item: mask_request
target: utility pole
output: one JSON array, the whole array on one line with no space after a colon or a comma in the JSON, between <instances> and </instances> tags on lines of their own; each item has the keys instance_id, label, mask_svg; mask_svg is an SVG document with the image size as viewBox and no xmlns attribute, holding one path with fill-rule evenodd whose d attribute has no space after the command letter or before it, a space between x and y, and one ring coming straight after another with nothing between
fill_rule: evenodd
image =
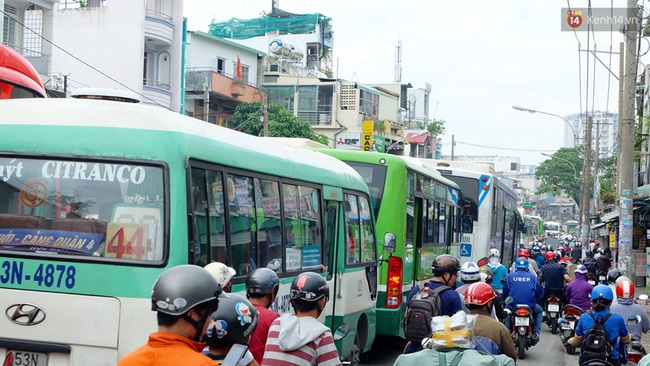
<instances>
[{"instance_id":1,"label":"utility pole","mask_svg":"<svg viewBox=\"0 0 650 366\"><path fill-rule=\"evenodd\" d=\"M591 160L591 142L592 138L593 116L587 116L586 129L585 127L584 150L584 160L582 172L582 192L580 208L581 216L581 240L584 247L588 248L588 242L590 226L589 214L590 198Z\"/></svg>"},{"instance_id":2,"label":"utility pole","mask_svg":"<svg viewBox=\"0 0 650 366\"><path fill-rule=\"evenodd\" d=\"M455 140L454 136L456 136L452 134L451 149L451 159L453 162L454 158L455 141Z\"/></svg>"},{"instance_id":3,"label":"utility pole","mask_svg":"<svg viewBox=\"0 0 650 366\"><path fill-rule=\"evenodd\" d=\"M618 267L626 277L631 278L631 253L633 217L634 151L634 133L635 115L637 60L636 54L637 34L638 9L636 0L627 0L627 28L625 34L625 72L624 77L623 118L619 118L620 150L620 166L619 227L618 254Z\"/></svg>"},{"instance_id":4,"label":"utility pole","mask_svg":"<svg viewBox=\"0 0 650 366\"><path fill-rule=\"evenodd\" d=\"M596 131L594 153L594 164L593 175L595 180L594 184L593 205L591 210L592 214L596 214L598 210L598 202L597 198L601 194L595 190L601 186L598 184L599 170L600 141L601 127L600 122L600 118L596 123Z\"/></svg>"},{"instance_id":5,"label":"utility pole","mask_svg":"<svg viewBox=\"0 0 650 366\"><path fill-rule=\"evenodd\" d=\"M621 41L619 55L620 55L619 62L619 104L618 109L619 113L617 131L617 156L615 177L616 187L616 197L621 197L621 158L622 144L621 135L624 116L624 92L625 88L624 84L625 66L625 43Z\"/></svg>"},{"instance_id":6,"label":"utility pole","mask_svg":"<svg viewBox=\"0 0 650 366\"><path fill-rule=\"evenodd\" d=\"M263 119L264 137L268 137L268 94L264 91L262 91L262 95L263 101L262 100L263 110Z\"/></svg>"}]
</instances>

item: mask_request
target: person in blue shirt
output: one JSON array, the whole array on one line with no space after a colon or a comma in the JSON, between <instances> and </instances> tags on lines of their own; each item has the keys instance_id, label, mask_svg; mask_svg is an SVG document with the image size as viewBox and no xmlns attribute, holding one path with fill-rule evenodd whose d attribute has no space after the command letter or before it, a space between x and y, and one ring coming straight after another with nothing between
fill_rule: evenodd
<instances>
[{"instance_id":1,"label":"person in blue shirt","mask_svg":"<svg viewBox=\"0 0 650 366\"><path fill-rule=\"evenodd\" d=\"M568 343L575 347L580 347L583 338L594 324L594 320L591 314L600 321L610 314L610 308L613 298L613 291L607 285L596 285L592 291L591 298L592 310L582 315L579 320L575 330L575 336L569 339ZM619 358L620 351L624 345L631 341L632 337L631 333L628 333L623 317L617 314L613 314L603 325L609 337L612 346L612 350L608 360L613 366L620 366L621 362ZM578 363L582 364L582 352Z\"/></svg>"},{"instance_id":2,"label":"person in blue shirt","mask_svg":"<svg viewBox=\"0 0 650 366\"><path fill-rule=\"evenodd\" d=\"M540 268L540 270L545 263L545 259L543 255L539 246L535 245L534 247L533 245L532 252L533 258L537 264L538 268Z\"/></svg>"},{"instance_id":3,"label":"person in blue shirt","mask_svg":"<svg viewBox=\"0 0 650 366\"><path fill-rule=\"evenodd\" d=\"M526 258L520 257L515 262L515 271L507 276L503 288L503 298L511 297L512 300L506 307L512 311L517 305L522 304L528 305L532 311L535 323L534 328L534 333L532 337L533 341L538 342L543 316L543 309L536 302L537 299L542 299L544 293L542 287L537 279L536 275L528 272L528 268L529 264ZM512 329L510 316L505 319L505 324L508 329Z\"/></svg>"},{"instance_id":4,"label":"person in blue shirt","mask_svg":"<svg viewBox=\"0 0 650 366\"><path fill-rule=\"evenodd\" d=\"M441 305L441 315L451 316L458 312L463 310L463 300L459 294L454 290L460 268L460 263L457 258L447 254L443 254L436 257L432 264L433 278L427 281L426 285L431 290L436 289L437 287L445 285L451 288L440 292L439 297ZM409 342L405 348L404 353L410 353L418 351L421 347L421 344L417 344L413 342ZM416 285L409 294L406 304L408 305L414 296L424 288Z\"/></svg>"},{"instance_id":5,"label":"person in blue shirt","mask_svg":"<svg viewBox=\"0 0 650 366\"><path fill-rule=\"evenodd\" d=\"M568 274L566 267L558 263L556 255L552 252L547 252L545 256L547 261L545 265L541 267L539 281L543 283L544 291L544 298L547 299L552 295L558 296L563 304L567 304L567 300L565 296L565 283L571 283L571 278Z\"/></svg>"},{"instance_id":6,"label":"person in blue shirt","mask_svg":"<svg viewBox=\"0 0 650 366\"><path fill-rule=\"evenodd\" d=\"M494 290L500 294L502 293L503 284L508 273L507 268L500 263L500 253L498 249L493 248L489 250L488 257L488 262L487 266L492 270L492 281L491 286Z\"/></svg>"}]
</instances>

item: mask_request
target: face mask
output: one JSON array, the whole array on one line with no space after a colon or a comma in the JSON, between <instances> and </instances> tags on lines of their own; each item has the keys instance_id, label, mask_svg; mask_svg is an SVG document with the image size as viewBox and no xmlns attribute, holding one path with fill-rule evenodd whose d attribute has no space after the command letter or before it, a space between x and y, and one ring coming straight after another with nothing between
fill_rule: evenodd
<instances>
[{"instance_id":1,"label":"face mask","mask_svg":"<svg viewBox=\"0 0 650 366\"><path fill-rule=\"evenodd\" d=\"M499 259L494 257L493 257L489 259L489 263L493 265L498 265L499 263Z\"/></svg>"}]
</instances>

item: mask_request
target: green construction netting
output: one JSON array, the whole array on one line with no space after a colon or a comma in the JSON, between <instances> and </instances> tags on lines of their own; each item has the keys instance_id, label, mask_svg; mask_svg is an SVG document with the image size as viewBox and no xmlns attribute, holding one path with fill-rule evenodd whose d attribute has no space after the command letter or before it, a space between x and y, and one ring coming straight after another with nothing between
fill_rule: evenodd
<instances>
[{"instance_id":1,"label":"green construction netting","mask_svg":"<svg viewBox=\"0 0 650 366\"><path fill-rule=\"evenodd\" d=\"M265 35L268 31L278 31L285 32L289 34L306 34L313 33L318 25L326 38L331 37L331 28L330 21L331 19L319 13L309 14L293 14L275 8L270 14L254 19L243 19L233 18L224 22L213 22L210 26L209 33L215 36L223 38L244 39Z\"/></svg>"}]
</instances>

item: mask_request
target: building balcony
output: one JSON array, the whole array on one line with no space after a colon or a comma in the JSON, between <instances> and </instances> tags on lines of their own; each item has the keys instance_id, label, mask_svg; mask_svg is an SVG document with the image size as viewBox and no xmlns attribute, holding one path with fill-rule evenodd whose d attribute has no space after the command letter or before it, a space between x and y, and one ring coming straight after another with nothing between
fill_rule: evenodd
<instances>
[{"instance_id":1,"label":"building balcony","mask_svg":"<svg viewBox=\"0 0 650 366\"><path fill-rule=\"evenodd\" d=\"M253 102L261 100L259 88L240 79L235 78L231 75L219 72L215 69L209 68L188 68L186 75L186 92L205 92L206 88L210 93L222 98L233 100L240 102Z\"/></svg>"},{"instance_id":2,"label":"building balcony","mask_svg":"<svg viewBox=\"0 0 650 366\"><path fill-rule=\"evenodd\" d=\"M163 13L147 9L146 11L144 33L148 44L160 46L167 46L171 45L175 26L174 26L172 17Z\"/></svg>"},{"instance_id":3,"label":"building balcony","mask_svg":"<svg viewBox=\"0 0 650 366\"><path fill-rule=\"evenodd\" d=\"M161 106L167 108L171 108L171 99L172 95L170 86L168 84L162 83L156 80L147 79L143 79L143 93L144 97L141 103Z\"/></svg>"}]
</instances>

